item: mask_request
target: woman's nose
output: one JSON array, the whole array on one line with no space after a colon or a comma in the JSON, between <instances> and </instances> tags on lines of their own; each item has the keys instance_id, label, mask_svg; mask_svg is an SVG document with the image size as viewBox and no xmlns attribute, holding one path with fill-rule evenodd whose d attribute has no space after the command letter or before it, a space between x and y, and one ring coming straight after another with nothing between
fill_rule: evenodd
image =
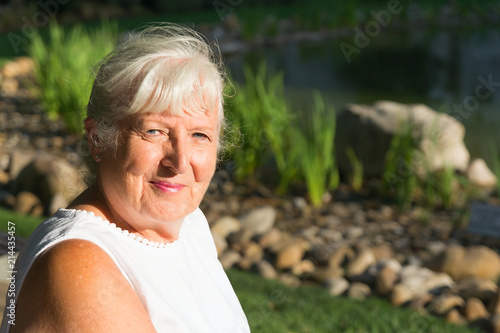
<instances>
[{"instance_id":1,"label":"woman's nose","mask_svg":"<svg viewBox=\"0 0 500 333\"><path fill-rule=\"evenodd\" d=\"M165 153L162 162L163 166L167 167L177 174L183 174L187 172L189 168L189 149L185 138L176 138L171 141L171 145Z\"/></svg>"}]
</instances>

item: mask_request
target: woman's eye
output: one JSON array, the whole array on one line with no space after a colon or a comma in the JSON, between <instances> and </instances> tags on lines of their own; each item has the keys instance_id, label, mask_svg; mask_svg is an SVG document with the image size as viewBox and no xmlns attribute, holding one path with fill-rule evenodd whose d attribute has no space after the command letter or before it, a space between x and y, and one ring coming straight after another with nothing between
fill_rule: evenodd
<instances>
[{"instance_id":1,"label":"woman's eye","mask_svg":"<svg viewBox=\"0 0 500 333\"><path fill-rule=\"evenodd\" d=\"M160 134L160 131L155 129L149 129L151 130L147 130L146 133L146 134L151 135L156 135Z\"/></svg>"},{"instance_id":2,"label":"woman's eye","mask_svg":"<svg viewBox=\"0 0 500 333\"><path fill-rule=\"evenodd\" d=\"M202 133L201 133L197 132L199 133L195 133L192 135L196 138L205 139L209 139L209 138L206 134Z\"/></svg>"}]
</instances>

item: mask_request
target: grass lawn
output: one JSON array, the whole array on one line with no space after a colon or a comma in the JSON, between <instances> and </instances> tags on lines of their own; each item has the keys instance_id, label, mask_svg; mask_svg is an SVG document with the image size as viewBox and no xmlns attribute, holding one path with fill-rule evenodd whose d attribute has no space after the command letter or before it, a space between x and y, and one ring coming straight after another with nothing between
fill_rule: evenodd
<instances>
[{"instance_id":1,"label":"grass lawn","mask_svg":"<svg viewBox=\"0 0 500 333\"><path fill-rule=\"evenodd\" d=\"M11 211L4 208L0 208L0 232L8 232L8 222L15 223L15 231L16 237L27 238L31 233L45 218L40 218L28 216Z\"/></svg>"},{"instance_id":2,"label":"grass lawn","mask_svg":"<svg viewBox=\"0 0 500 333\"><path fill-rule=\"evenodd\" d=\"M330 297L324 288L317 286L304 286L294 289L288 287L276 281L266 280L257 275L232 269L228 271L229 277L247 315L252 331L262 333L287 333L292 332L303 333L340 332L373 333L432 332L469 333L481 331L465 326L452 325L437 317L420 315L410 309L393 307L388 301L374 297L363 301L352 300L344 297Z\"/></svg>"}]
</instances>

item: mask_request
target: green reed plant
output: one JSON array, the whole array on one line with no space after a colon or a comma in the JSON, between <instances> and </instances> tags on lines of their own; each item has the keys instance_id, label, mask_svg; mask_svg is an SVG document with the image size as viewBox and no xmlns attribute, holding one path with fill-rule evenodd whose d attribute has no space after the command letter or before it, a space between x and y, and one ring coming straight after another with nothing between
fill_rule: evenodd
<instances>
[{"instance_id":1,"label":"green reed plant","mask_svg":"<svg viewBox=\"0 0 500 333\"><path fill-rule=\"evenodd\" d=\"M44 39L39 35L34 37L29 48L29 53L35 64L35 75L38 86L37 92L48 115L53 119L59 117L64 121L70 131L77 133L82 131L82 122L84 115L84 106L90 94L92 79L92 69L98 62L102 58L114 48L117 38L117 30L116 25L104 21L96 31L89 31L81 25L77 25L70 29L66 29L52 21L49 28L49 39Z\"/></svg>"},{"instance_id":2,"label":"green reed plant","mask_svg":"<svg viewBox=\"0 0 500 333\"><path fill-rule=\"evenodd\" d=\"M453 167L446 165L440 170L431 169L428 158L436 152L437 127L432 129L430 144L432 145L426 156L419 147L420 138L415 137L412 132L411 122L406 122L403 126L402 132L394 136L386 157L386 167L383 177L383 185L384 193L395 199L400 210L406 210L414 203L422 206L431 211L438 207L449 209L468 200L470 193L468 189L469 185L465 178L457 175ZM456 191L460 187L461 191Z\"/></svg>"},{"instance_id":3,"label":"green reed plant","mask_svg":"<svg viewBox=\"0 0 500 333\"><path fill-rule=\"evenodd\" d=\"M227 134L230 141L239 140L239 144L233 146L229 153L229 158L235 162L236 167L235 171L237 179L241 181L253 177L265 167L273 166L276 173L276 191L281 194L289 190L292 183L305 184L311 201L316 206L321 206L323 194L338 187L339 179L336 163L334 141L336 116L334 110L326 107L320 94L315 92L312 107L299 114L294 118L285 100L283 78L282 74L269 75L265 64L261 63L254 72L247 65L244 69L245 81L244 85L234 84L236 91L235 98L227 102L227 119L232 128L238 128L239 132L232 131Z\"/></svg>"},{"instance_id":4,"label":"green reed plant","mask_svg":"<svg viewBox=\"0 0 500 333\"><path fill-rule=\"evenodd\" d=\"M346 150L346 154L349 160L351 166L350 183L352 189L358 193L361 189L363 184L363 180L364 174L362 162L358 159L352 147L350 147Z\"/></svg>"},{"instance_id":5,"label":"green reed plant","mask_svg":"<svg viewBox=\"0 0 500 333\"><path fill-rule=\"evenodd\" d=\"M497 197L500 197L500 155L496 146L493 142L491 148L491 154L493 162L493 172L495 175L497 179L496 187L497 191Z\"/></svg>"},{"instance_id":6,"label":"green reed plant","mask_svg":"<svg viewBox=\"0 0 500 333\"><path fill-rule=\"evenodd\" d=\"M314 108L302 116L299 124L298 120L292 130L293 136L293 149L296 152L294 156L298 159L296 163L300 168L300 179L304 180L307 187L309 197L312 204L317 207L321 206L324 194L329 190L334 190L338 187L339 181L339 176L336 162L334 141L336 126L336 115L333 108L326 108L322 97L317 91L314 95Z\"/></svg>"},{"instance_id":7,"label":"green reed plant","mask_svg":"<svg viewBox=\"0 0 500 333\"><path fill-rule=\"evenodd\" d=\"M440 199L441 203L444 208L451 208L456 200L456 196L454 192L454 186L456 183L456 175L454 170L450 165L446 165L443 169L437 173L437 183L438 195Z\"/></svg>"},{"instance_id":8,"label":"green reed plant","mask_svg":"<svg viewBox=\"0 0 500 333\"><path fill-rule=\"evenodd\" d=\"M386 156L386 163L382 181L384 194L394 198L400 210L405 210L409 208L412 203L418 188L418 177L413 160L414 156L417 156L418 144L417 140L413 136L412 129L410 123L403 123L403 129L399 134L395 134L392 140Z\"/></svg>"},{"instance_id":9,"label":"green reed plant","mask_svg":"<svg viewBox=\"0 0 500 333\"><path fill-rule=\"evenodd\" d=\"M430 170L428 163L424 163L425 173L425 177L420 179L422 184L421 187L425 189L421 200L429 209L433 209L439 206L443 208L448 209L457 204L460 199L459 191L457 189L460 184L464 190L468 185L463 176L461 180L459 175L455 172L454 168L446 162L440 170ZM438 147L437 143L439 139L439 131L437 119L430 128L430 137L427 154L430 155L431 159L437 154ZM425 159L422 155L422 160L425 161Z\"/></svg>"},{"instance_id":10,"label":"green reed plant","mask_svg":"<svg viewBox=\"0 0 500 333\"><path fill-rule=\"evenodd\" d=\"M255 73L247 65L244 69L245 85L235 84L236 92L235 100L229 105L228 120L231 126L238 128L241 133L241 141L230 152L230 158L237 163L236 175L239 180L251 176L269 160L273 158L279 173L285 173L289 167L286 160L287 148L286 132L289 128L292 117L287 107L284 96L283 74L268 75L265 63L261 63ZM239 134L232 133L233 138Z\"/></svg>"}]
</instances>

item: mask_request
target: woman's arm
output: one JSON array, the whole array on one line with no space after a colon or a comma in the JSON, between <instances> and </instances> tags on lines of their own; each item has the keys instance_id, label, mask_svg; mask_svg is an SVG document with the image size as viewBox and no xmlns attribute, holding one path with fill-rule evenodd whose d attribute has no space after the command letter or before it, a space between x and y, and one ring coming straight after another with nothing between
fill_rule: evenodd
<instances>
[{"instance_id":1,"label":"woman's arm","mask_svg":"<svg viewBox=\"0 0 500 333\"><path fill-rule=\"evenodd\" d=\"M61 242L48 250L37 259L28 273L21 289L16 310L16 325L11 328L11 333L22 332L86 332L156 332L144 307L135 292L114 262L101 248L89 241L75 239Z\"/></svg>"}]
</instances>

